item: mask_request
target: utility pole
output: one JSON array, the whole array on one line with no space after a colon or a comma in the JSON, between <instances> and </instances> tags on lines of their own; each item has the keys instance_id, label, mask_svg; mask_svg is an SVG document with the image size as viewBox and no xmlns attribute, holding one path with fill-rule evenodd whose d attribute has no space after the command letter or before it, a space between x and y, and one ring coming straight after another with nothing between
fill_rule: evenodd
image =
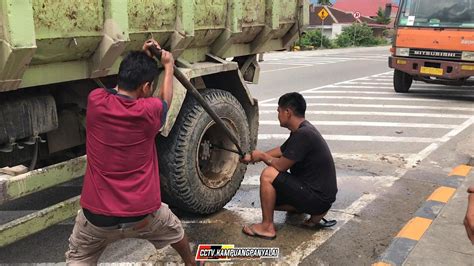
<instances>
[{"instance_id":1,"label":"utility pole","mask_svg":"<svg viewBox=\"0 0 474 266\"><path fill-rule=\"evenodd\" d=\"M352 45L356 46L356 37L357 25L357 21L354 25L354 43L353 41L354 44Z\"/></svg>"},{"instance_id":2,"label":"utility pole","mask_svg":"<svg viewBox=\"0 0 474 266\"><path fill-rule=\"evenodd\" d=\"M322 20L321 35L321 44L320 46L322 50L324 48L323 43L324 26L324 19Z\"/></svg>"}]
</instances>

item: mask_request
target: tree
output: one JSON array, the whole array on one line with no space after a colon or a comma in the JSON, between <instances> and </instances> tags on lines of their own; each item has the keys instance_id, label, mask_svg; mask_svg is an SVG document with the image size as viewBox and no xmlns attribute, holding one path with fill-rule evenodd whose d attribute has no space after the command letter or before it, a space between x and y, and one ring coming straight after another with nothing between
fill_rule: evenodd
<instances>
[{"instance_id":1,"label":"tree","mask_svg":"<svg viewBox=\"0 0 474 266\"><path fill-rule=\"evenodd\" d=\"M332 6L331 0L318 0L318 4L321 5L325 5Z\"/></svg>"},{"instance_id":2,"label":"tree","mask_svg":"<svg viewBox=\"0 0 474 266\"><path fill-rule=\"evenodd\" d=\"M302 37L301 35L301 39L297 41L297 45L302 46L312 46L318 48L321 46L321 31L319 30L313 30L306 32ZM324 48L333 48L333 45L331 41L328 37L322 35L322 39Z\"/></svg>"},{"instance_id":3,"label":"tree","mask_svg":"<svg viewBox=\"0 0 474 266\"><path fill-rule=\"evenodd\" d=\"M348 47L353 45L356 46L373 46L382 44L387 42L385 40L375 37L371 28L365 23L359 24L361 23L355 23L350 26L343 29L342 33L338 35L335 42L338 47Z\"/></svg>"},{"instance_id":4,"label":"tree","mask_svg":"<svg viewBox=\"0 0 474 266\"><path fill-rule=\"evenodd\" d=\"M375 19L378 24L382 24L386 25L390 23L391 21L391 19L390 18L385 16L385 13L381 7L380 6L377 12L377 17Z\"/></svg>"}]
</instances>

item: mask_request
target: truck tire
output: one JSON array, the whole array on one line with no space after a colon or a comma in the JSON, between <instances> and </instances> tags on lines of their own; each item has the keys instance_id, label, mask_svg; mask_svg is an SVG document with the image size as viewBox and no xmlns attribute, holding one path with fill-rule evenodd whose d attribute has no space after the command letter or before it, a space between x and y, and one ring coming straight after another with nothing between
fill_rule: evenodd
<instances>
[{"instance_id":1,"label":"truck tire","mask_svg":"<svg viewBox=\"0 0 474 266\"><path fill-rule=\"evenodd\" d=\"M157 140L163 201L182 210L194 213L205 214L213 213L221 209L225 204L229 202L238 190L246 172L247 166L239 162L240 155L216 148L237 149L226 135L192 96L188 95L185 100L172 130L167 138L161 137ZM233 95L226 91L211 89L205 89L202 94L211 107L224 121L228 127L236 136L243 151L247 152L250 147L250 135L247 117L241 105Z\"/></svg>"},{"instance_id":2,"label":"truck tire","mask_svg":"<svg viewBox=\"0 0 474 266\"><path fill-rule=\"evenodd\" d=\"M413 77L406 73L399 70L395 70L394 75L393 81L394 83L394 88L396 92L401 93L407 93L409 90L411 86L413 81Z\"/></svg>"}]
</instances>

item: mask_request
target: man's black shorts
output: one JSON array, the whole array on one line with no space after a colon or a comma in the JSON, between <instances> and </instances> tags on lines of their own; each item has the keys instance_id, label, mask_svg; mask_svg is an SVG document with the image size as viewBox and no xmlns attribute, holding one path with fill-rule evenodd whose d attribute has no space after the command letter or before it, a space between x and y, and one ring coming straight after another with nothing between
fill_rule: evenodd
<instances>
[{"instance_id":1,"label":"man's black shorts","mask_svg":"<svg viewBox=\"0 0 474 266\"><path fill-rule=\"evenodd\" d=\"M272 184L276 191L277 196L275 206L290 205L294 207L301 212L313 215L318 215L326 213L330 209L332 204L322 200L318 193L312 190L295 176L285 172L280 172L273 182Z\"/></svg>"}]
</instances>

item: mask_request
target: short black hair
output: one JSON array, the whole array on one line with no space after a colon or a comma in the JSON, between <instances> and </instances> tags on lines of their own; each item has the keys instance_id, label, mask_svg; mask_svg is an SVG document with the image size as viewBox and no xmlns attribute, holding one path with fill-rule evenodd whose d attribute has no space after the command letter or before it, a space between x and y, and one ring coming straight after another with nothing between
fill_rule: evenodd
<instances>
[{"instance_id":1,"label":"short black hair","mask_svg":"<svg viewBox=\"0 0 474 266\"><path fill-rule=\"evenodd\" d=\"M291 109L296 116L301 117L305 117L306 106L306 102L303 96L299 93L295 92L291 92L283 95L279 98L278 105L281 108L287 108Z\"/></svg>"},{"instance_id":2,"label":"short black hair","mask_svg":"<svg viewBox=\"0 0 474 266\"><path fill-rule=\"evenodd\" d=\"M152 58L148 56L145 52L141 51L132 51L127 54L124 58L120 65L119 69L118 78L118 87L127 91L133 91L143 84L147 82L152 82L159 73L157 62Z\"/></svg>"}]
</instances>

